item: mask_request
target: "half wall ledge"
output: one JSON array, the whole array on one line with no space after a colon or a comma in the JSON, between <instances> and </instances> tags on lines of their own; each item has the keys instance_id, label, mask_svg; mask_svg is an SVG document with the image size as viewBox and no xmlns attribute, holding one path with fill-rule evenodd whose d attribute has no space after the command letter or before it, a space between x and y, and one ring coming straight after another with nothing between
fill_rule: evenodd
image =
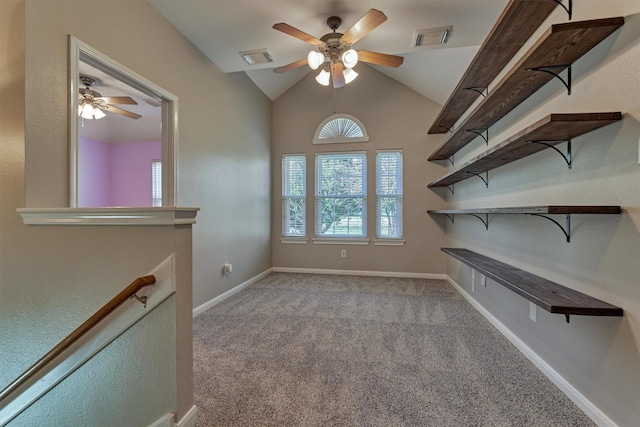
<instances>
[{"instance_id":1,"label":"half wall ledge","mask_svg":"<svg viewBox=\"0 0 640 427\"><path fill-rule=\"evenodd\" d=\"M24 225L114 225L118 226L127 225L141 226L148 225L172 225L195 224L197 212L201 209L194 207L106 207L104 208L21 208L16 211L22 216Z\"/></svg>"}]
</instances>

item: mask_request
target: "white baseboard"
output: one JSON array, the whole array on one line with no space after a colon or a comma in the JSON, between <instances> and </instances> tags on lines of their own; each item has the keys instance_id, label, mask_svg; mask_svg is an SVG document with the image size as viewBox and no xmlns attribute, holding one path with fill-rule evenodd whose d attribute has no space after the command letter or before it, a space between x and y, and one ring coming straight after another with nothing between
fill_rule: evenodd
<instances>
[{"instance_id":1,"label":"white baseboard","mask_svg":"<svg viewBox=\"0 0 640 427\"><path fill-rule=\"evenodd\" d=\"M193 317L195 317L209 309L252 284L256 282L271 273L272 269L270 268L248 280L240 284L220 295L197 307L193 309Z\"/></svg>"},{"instance_id":2,"label":"white baseboard","mask_svg":"<svg viewBox=\"0 0 640 427\"><path fill-rule=\"evenodd\" d=\"M478 311L522 353L589 417L599 426L614 427L618 427L616 423L612 420L581 393L536 353L523 341L505 325L496 318L470 295L457 283L447 275L446 280Z\"/></svg>"},{"instance_id":3,"label":"white baseboard","mask_svg":"<svg viewBox=\"0 0 640 427\"><path fill-rule=\"evenodd\" d=\"M197 408L194 404L190 409L183 417L181 420L179 420L175 427L194 427L197 419Z\"/></svg>"},{"instance_id":4,"label":"white baseboard","mask_svg":"<svg viewBox=\"0 0 640 427\"><path fill-rule=\"evenodd\" d=\"M173 421L174 417L174 413L168 413L147 427L174 427Z\"/></svg>"},{"instance_id":5,"label":"white baseboard","mask_svg":"<svg viewBox=\"0 0 640 427\"><path fill-rule=\"evenodd\" d=\"M420 273L412 272L398 272L376 271L354 270L322 269L299 268L279 267L273 267L271 271L276 272L301 273L310 274L323 274L348 275L382 277L418 278L423 279L447 280L447 274Z\"/></svg>"}]
</instances>

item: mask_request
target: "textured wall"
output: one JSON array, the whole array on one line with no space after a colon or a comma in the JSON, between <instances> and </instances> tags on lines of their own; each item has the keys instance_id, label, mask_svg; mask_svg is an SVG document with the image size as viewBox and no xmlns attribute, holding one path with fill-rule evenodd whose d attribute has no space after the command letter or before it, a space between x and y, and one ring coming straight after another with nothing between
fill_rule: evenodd
<instances>
[{"instance_id":1,"label":"textured wall","mask_svg":"<svg viewBox=\"0 0 640 427\"><path fill-rule=\"evenodd\" d=\"M639 4L632 1L574 1L574 21L625 15L625 25L577 62L573 68L573 87L570 97L558 80L553 80L490 129L490 145L496 144L551 113L622 111L623 120L573 140L574 169L568 170L560 156L551 149L489 172L489 188L474 177L455 185L455 197L445 189L433 190L453 208L547 205L560 204L593 205L621 205L624 213L619 216L573 215L571 243L566 243L564 236L552 223L539 218L520 216L490 216L488 232L476 218L457 216L454 226L445 218L433 219L450 237L449 245L478 251L621 307L626 311L623 318L572 316L570 324L565 323L564 316L551 314L539 309L536 324L529 320L528 301L494 283L484 288L477 286L473 297L514 332L549 364L615 422L622 426L636 425L640 416L640 240L640 169L638 155L640 128L640 39ZM450 258L448 274L471 293L470 269ZM483 141L477 139L455 156L458 164L488 149ZM530 41L529 46L553 23L567 22L567 14L558 7Z\"/></svg>"},{"instance_id":2,"label":"textured wall","mask_svg":"<svg viewBox=\"0 0 640 427\"><path fill-rule=\"evenodd\" d=\"M179 100L179 150L178 203L183 206L197 206L201 208L194 231L194 305L198 306L269 268L271 264L270 229L270 153L271 103L245 74L224 74L150 7L143 1L84 2L81 8L73 1L32 1L27 16L27 99L40 99L44 96L52 102L29 102L26 108L27 118L38 117L41 125L27 127L27 140L48 142L27 145L27 207L65 206L67 202L67 137L66 128L67 106L67 33L74 36L177 96ZM103 22L118 22L118 31L105 31L86 16L97 16ZM224 262L234 263L234 273L226 279L221 272Z\"/></svg>"},{"instance_id":3,"label":"textured wall","mask_svg":"<svg viewBox=\"0 0 640 427\"><path fill-rule=\"evenodd\" d=\"M272 191L274 196L272 229L273 265L277 267L335 269L427 273L445 273L445 260L439 249L445 242L443 230L429 219L425 211L444 207L444 201L426 189L426 184L445 170L444 166L431 164L426 161L427 154L435 147L440 138L426 134L426 124L439 111L436 104L365 64L357 64L357 71L360 75L354 82L335 91L335 101L332 88L320 86L315 80L315 73L310 73L292 88L274 102L273 119ZM366 150L368 161L368 236L371 241L368 246L317 245L310 242L314 236L314 158L316 152ZM404 246L374 246L375 230L375 151L387 148L402 148L404 165ZM307 153L307 232L309 240L306 245L281 243L281 160L284 153ZM359 119L367 130L371 140L367 143L312 145L311 141L320 123L334 113L334 100L336 113L349 114ZM347 249L347 258L340 258L340 249Z\"/></svg>"}]
</instances>

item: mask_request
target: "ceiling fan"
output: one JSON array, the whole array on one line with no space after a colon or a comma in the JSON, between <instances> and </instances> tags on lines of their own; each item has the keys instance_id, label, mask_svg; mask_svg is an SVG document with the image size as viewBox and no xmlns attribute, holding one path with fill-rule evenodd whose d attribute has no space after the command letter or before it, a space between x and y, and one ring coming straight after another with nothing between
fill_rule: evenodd
<instances>
[{"instance_id":1,"label":"ceiling fan","mask_svg":"<svg viewBox=\"0 0 640 427\"><path fill-rule=\"evenodd\" d=\"M327 24L333 32L326 34L319 39L285 23L278 23L272 26L275 29L317 47L317 50L312 50L307 57L273 70L277 73L282 73L307 64L314 70L323 65L322 70L315 80L328 87L330 79L334 88L339 88L353 80L358 75L352 68L359 61L397 68L403 63L404 57L368 51L352 49L352 45L388 19L382 11L371 9L344 34L336 32L342 22L341 18L334 16L327 19Z\"/></svg>"},{"instance_id":2,"label":"ceiling fan","mask_svg":"<svg viewBox=\"0 0 640 427\"><path fill-rule=\"evenodd\" d=\"M119 104L138 105L135 100L127 96L104 97L99 93L89 88L96 83L96 79L84 75L80 75L80 80L87 88L79 88L79 115L86 119L98 119L105 116L102 110L124 116L130 118L137 119L143 116L117 107L109 104Z\"/></svg>"}]
</instances>

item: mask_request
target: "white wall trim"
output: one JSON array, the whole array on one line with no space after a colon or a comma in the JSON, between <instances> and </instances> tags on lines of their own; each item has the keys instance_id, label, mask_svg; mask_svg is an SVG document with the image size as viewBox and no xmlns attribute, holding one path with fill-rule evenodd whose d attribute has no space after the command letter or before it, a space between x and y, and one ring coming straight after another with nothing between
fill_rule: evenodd
<instances>
[{"instance_id":1,"label":"white wall trim","mask_svg":"<svg viewBox=\"0 0 640 427\"><path fill-rule=\"evenodd\" d=\"M345 275L370 276L375 277L389 277L412 278L446 280L447 275L443 274L408 272L369 271L357 270L320 269L302 268L276 267L272 267L273 272L303 273L310 274L322 274Z\"/></svg>"},{"instance_id":2,"label":"white wall trim","mask_svg":"<svg viewBox=\"0 0 640 427\"><path fill-rule=\"evenodd\" d=\"M109 207L105 208L23 208L16 210L22 216L24 224L29 225L166 225L195 224L195 218L200 208L194 207Z\"/></svg>"},{"instance_id":3,"label":"white wall trim","mask_svg":"<svg viewBox=\"0 0 640 427\"><path fill-rule=\"evenodd\" d=\"M618 427L616 423L612 420L573 386L542 358L536 353L512 331L495 317L469 294L457 283L450 277L446 274L446 280L483 316L501 333L526 357L545 375L590 418L599 426Z\"/></svg>"},{"instance_id":4,"label":"white wall trim","mask_svg":"<svg viewBox=\"0 0 640 427\"><path fill-rule=\"evenodd\" d=\"M369 245L369 239L364 238L353 238L349 239L343 238L314 238L312 240L313 244L326 245Z\"/></svg>"},{"instance_id":5,"label":"white wall trim","mask_svg":"<svg viewBox=\"0 0 640 427\"><path fill-rule=\"evenodd\" d=\"M27 408L34 402L58 384L155 308L175 292L175 255L172 254L153 270L149 274L155 275L156 283L139 291L138 296L147 296L147 304L146 308L136 300L130 300L120 305L104 319L55 359L41 371L33 376L9 396L5 403L0 405L0 425L4 425Z\"/></svg>"},{"instance_id":6,"label":"white wall trim","mask_svg":"<svg viewBox=\"0 0 640 427\"><path fill-rule=\"evenodd\" d=\"M171 413L168 413L148 426L149 427L174 427L174 422L173 422L175 414Z\"/></svg>"},{"instance_id":7,"label":"white wall trim","mask_svg":"<svg viewBox=\"0 0 640 427\"><path fill-rule=\"evenodd\" d=\"M261 279L271 273L272 269L270 268L248 280L240 284L218 296L199 306L193 309L193 318L199 315L238 292Z\"/></svg>"},{"instance_id":8,"label":"white wall trim","mask_svg":"<svg viewBox=\"0 0 640 427\"><path fill-rule=\"evenodd\" d=\"M183 417L175 426L178 427L195 427L195 425L197 418L197 408L194 404L187 412Z\"/></svg>"}]
</instances>

